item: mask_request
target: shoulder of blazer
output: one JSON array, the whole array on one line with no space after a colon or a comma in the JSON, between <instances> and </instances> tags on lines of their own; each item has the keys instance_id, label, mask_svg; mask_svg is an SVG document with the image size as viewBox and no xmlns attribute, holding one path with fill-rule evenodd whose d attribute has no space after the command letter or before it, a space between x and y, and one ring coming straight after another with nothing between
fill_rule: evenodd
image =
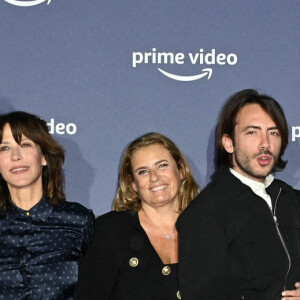
<instances>
[{"instance_id":1,"label":"shoulder of blazer","mask_svg":"<svg viewBox=\"0 0 300 300\"><path fill-rule=\"evenodd\" d=\"M127 231L129 228L134 227L138 229L142 228L139 222L138 215L137 213L132 213L129 211L112 211L98 217L96 220L95 227L96 225L96 230L109 230L107 231L112 232L119 231L117 232Z\"/></svg>"}]
</instances>

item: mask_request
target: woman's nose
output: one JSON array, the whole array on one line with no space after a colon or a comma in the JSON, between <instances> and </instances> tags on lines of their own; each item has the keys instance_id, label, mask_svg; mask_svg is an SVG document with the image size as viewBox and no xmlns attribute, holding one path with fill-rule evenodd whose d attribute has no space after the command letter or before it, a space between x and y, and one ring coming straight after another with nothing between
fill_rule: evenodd
<instances>
[{"instance_id":1,"label":"woman's nose","mask_svg":"<svg viewBox=\"0 0 300 300\"><path fill-rule=\"evenodd\" d=\"M21 159L22 159L21 149L18 147L14 148L13 147L11 154L11 158L13 161L17 161Z\"/></svg>"},{"instance_id":2,"label":"woman's nose","mask_svg":"<svg viewBox=\"0 0 300 300\"><path fill-rule=\"evenodd\" d=\"M150 173L150 180L151 182L155 182L159 180L160 177L156 170L152 170Z\"/></svg>"}]
</instances>

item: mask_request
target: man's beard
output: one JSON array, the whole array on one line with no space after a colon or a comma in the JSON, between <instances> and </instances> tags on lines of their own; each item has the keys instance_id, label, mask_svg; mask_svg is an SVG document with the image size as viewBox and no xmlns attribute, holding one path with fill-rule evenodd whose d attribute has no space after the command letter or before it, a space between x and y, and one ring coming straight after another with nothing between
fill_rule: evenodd
<instances>
[{"instance_id":1,"label":"man's beard","mask_svg":"<svg viewBox=\"0 0 300 300\"><path fill-rule=\"evenodd\" d=\"M278 154L276 157L271 151L267 150L263 150L256 154L252 155L252 157L249 157L245 152L241 151L237 148L235 150L235 160L236 164L243 172L251 177L261 180L266 178L273 170L277 163L278 159ZM265 166L265 172L259 172L254 169L251 164L252 161L256 159L263 154L267 154L273 158L273 161L272 165Z\"/></svg>"}]
</instances>

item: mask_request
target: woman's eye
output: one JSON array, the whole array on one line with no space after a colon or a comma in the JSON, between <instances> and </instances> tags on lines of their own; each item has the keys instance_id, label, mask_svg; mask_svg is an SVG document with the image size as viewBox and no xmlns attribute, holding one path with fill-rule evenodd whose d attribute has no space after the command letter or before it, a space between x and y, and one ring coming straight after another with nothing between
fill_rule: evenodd
<instances>
[{"instance_id":1,"label":"woman's eye","mask_svg":"<svg viewBox=\"0 0 300 300\"><path fill-rule=\"evenodd\" d=\"M9 147L7 146L2 146L1 148L0 146L0 151L4 151L9 150Z\"/></svg>"},{"instance_id":2,"label":"woman's eye","mask_svg":"<svg viewBox=\"0 0 300 300\"><path fill-rule=\"evenodd\" d=\"M147 174L147 170L140 170L138 173L138 175L142 175Z\"/></svg>"},{"instance_id":3,"label":"woman's eye","mask_svg":"<svg viewBox=\"0 0 300 300\"><path fill-rule=\"evenodd\" d=\"M22 143L21 146L22 148L31 147L31 144L29 143Z\"/></svg>"},{"instance_id":4,"label":"woman's eye","mask_svg":"<svg viewBox=\"0 0 300 300\"><path fill-rule=\"evenodd\" d=\"M169 165L167 163L163 163L159 165L159 168L167 167Z\"/></svg>"}]
</instances>

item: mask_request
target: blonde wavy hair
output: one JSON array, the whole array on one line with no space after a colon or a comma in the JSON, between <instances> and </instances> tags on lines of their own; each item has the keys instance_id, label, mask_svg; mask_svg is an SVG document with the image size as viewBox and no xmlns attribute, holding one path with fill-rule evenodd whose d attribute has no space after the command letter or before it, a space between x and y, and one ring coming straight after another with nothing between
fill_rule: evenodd
<instances>
[{"instance_id":1,"label":"blonde wavy hair","mask_svg":"<svg viewBox=\"0 0 300 300\"><path fill-rule=\"evenodd\" d=\"M177 146L167 137L159 133L152 132L144 135L131 142L124 152L120 165L119 186L113 204L113 210L120 211L128 210L135 212L139 211L141 207L141 200L137 192L132 189L132 182L134 179L131 164L132 155L139 149L155 144L162 145L171 154L177 165L178 169L182 171L184 177L181 183L179 194L179 204L178 211L182 212L199 193L200 191L199 187L194 179L190 168L185 158Z\"/></svg>"}]
</instances>

